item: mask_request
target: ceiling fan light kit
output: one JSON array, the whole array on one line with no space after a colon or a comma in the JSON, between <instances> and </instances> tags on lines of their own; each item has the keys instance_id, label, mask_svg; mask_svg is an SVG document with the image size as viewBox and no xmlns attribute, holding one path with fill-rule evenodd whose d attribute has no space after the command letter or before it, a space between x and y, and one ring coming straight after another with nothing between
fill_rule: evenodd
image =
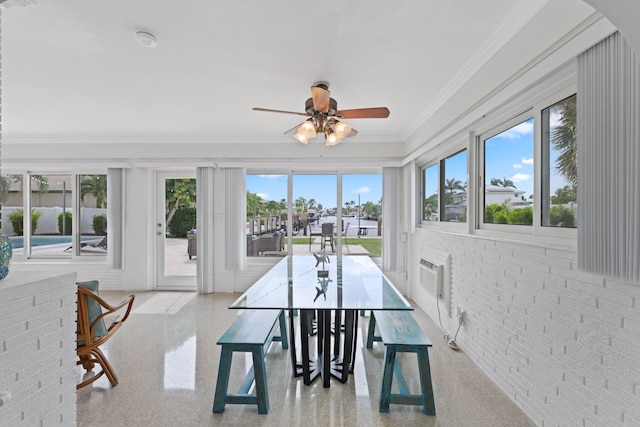
<instances>
[{"instance_id":1,"label":"ceiling fan light kit","mask_svg":"<svg viewBox=\"0 0 640 427\"><path fill-rule=\"evenodd\" d=\"M305 116L309 117L306 121L284 133L290 134L301 143L308 145L309 139L315 138L321 132L324 136L326 146L335 146L345 138L355 136L358 132L348 124L337 120L337 118L385 118L389 116L389 108L381 107L338 111L336 100L330 97L329 86L328 82L316 82L311 87L312 97L305 101L305 113L259 108L252 108L256 111L272 112Z\"/></svg>"}]
</instances>

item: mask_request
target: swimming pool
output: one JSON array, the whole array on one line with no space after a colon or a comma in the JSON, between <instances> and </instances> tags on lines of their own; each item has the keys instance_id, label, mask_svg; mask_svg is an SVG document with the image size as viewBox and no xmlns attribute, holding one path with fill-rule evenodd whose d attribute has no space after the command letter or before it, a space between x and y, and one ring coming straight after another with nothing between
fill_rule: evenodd
<instances>
[{"instance_id":1,"label":"swimming pool","mask_svg":"<svg viewBox=\"0 0 640 427\"><path fill-rule=\"evenodd\" d=\"M31 241L31 247L42 246L58 244L71 244L72 239L71 236L32 236ZM11 240L13 249L19 249L24 247L24 236L14 236L8 238ZM98 240L102 239L102 236L81 236L81 242L87 241Z\"/></svg>"}]
</instances>

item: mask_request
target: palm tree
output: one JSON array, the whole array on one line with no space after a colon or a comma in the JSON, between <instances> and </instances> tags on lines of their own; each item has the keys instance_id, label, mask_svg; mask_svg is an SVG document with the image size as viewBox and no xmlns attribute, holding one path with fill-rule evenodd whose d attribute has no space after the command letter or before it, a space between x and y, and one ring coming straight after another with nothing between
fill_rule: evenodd
<instances>
[{"instance_id":1,"label":"palm tree","mask_svg":"<svg viewBox=\"0 0 640 427\"><path fill-rule=\"evenodd\" d=\"M80 199L83 203L86 195L91 194L96 198L96 208L107 208L107 179L106 175L91 175L80 182Z\"/></svg>"},{"instance_id":2,"label":"palm tree","mask_svg":"<svg viewBox=\"0 0 640 427\"><path fill-rule=\"evenodd\" d=\"M256 194L247 191L246 202L246 211L247 217L254 216L258 216L262 207L262 199Z\"/></svg>"},{"instance_id":3,"label":"palm tree","mask_svg":"<svg viewBox=\"0 0 640 427\"><path fill-rule=\"evenodd\" d=\"M551 141L555 149L560 152L556 160L556 166L558 170L565 178L570 185L575 189L577 185L577 138L576 97L575 95L555 105L560 116L558 125L551 130Z\"/></svg>"},{"instance_id":4,"label":"palm tree","mask_svg":"<svg viewBox=\"0 0 640 427\"><path fill-rule=\"evenodd\" d=\"M313 198L308 201L308 208L311 210L315 210L316 208L316 202Z\"/></svg>"},{"instance_id":5,"label":"palm tree","mask_svg":"<svg viewBox=\"0 0 640 427\"><path fill-rule=\"evenodd\" d=\"M518 188L514 185L513 181L504 177L503 179L493 178L490 181L491 185L501 186L507 188L505 187L509 187Z\"/></svg>"},{"instance_id":6,"label":"palm tree","mask_svg":"<svg viewBox=\"0 0 640 427\"><path fill-rule=\"evenodd\" d=\"M457 190L461 191L465 191L465 187L461 181L454 178L450 178L452 179L446 179L445 182L445 191L446 191L452 194L453 193Z\"/></svg>"}]
</instances>

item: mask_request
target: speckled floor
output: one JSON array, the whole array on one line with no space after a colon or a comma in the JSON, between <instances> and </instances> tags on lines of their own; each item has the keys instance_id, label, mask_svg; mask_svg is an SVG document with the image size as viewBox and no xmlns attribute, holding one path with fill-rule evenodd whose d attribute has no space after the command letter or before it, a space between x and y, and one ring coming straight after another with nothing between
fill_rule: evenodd
<instances>
[{"instance_id":1,"label":"speckled floor","mask_svg":"<svg viewBox=\"0 0 640 427\"><path fill-rule=\"evenodd\" d=\"M443 340L441 329L417 308L414 314L434 343L430 355L437 416L424 415L420 406L391 405L389 413L378 413L378 402L384 356L382 343L375 343L373 350L367 350L364 344L368 317L360 317L355 373L344 385L334 380L328 390L318 381L306 387L301 378L292 377L290 354L277 343L272 344L266 358L270 407L269 414L259 415L255 405L227 405L223 414L215 414L211 411L221 347L215 344L239 312L227 308L240 294L198 295L194 293L166 292L146 292L137 294L133 313L125 325L103 349L119 376L119 384L113 388L104 377L77 392L77 425L82 426L194 426L215 425L234 426L457 426L532 426L531 420L461 352L452 351ZM233 359L230 390L237 388L244 378L249 355L237 354ZM416 387L417 365L414 354L402 356L402 368L410 388ZM103 292L102 296L110 302L117 302L125 294L117 292ZM78 368L78 379L84 373Z\"/></svg>"}]
</instances>

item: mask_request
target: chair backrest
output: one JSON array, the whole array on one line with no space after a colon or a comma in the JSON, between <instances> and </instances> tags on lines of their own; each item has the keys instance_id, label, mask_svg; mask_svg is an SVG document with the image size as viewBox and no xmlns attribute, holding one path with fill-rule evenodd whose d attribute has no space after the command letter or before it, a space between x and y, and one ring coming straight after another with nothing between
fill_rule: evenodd
<instances>
[{"instance_id":1,"label":"chair backrest","mask_svg":"<svg viewBox=\"0 0 640 427\"><path fill-rule=\"evenodd\" d=\"M332 235L334 226L333 223L323 223L322 226L321 234L324 235Z\"/></svg>"},{"instance_id":2,"label":"chair backrest","mask_svg":"<svg viewBox=\"0 0 640 427\"><path fill-rule=\"evenodd\" d=\"M78 347L96 347L107 341L122 325L129 315L132 307L135 296L131 295L123 301L114 306L111 305L102 299L98 294L99 281L78 282L77 305L77 341ZM104 318L109 317L118 316L111 325L107 326Z\"/></svg>"}]
</instances>

